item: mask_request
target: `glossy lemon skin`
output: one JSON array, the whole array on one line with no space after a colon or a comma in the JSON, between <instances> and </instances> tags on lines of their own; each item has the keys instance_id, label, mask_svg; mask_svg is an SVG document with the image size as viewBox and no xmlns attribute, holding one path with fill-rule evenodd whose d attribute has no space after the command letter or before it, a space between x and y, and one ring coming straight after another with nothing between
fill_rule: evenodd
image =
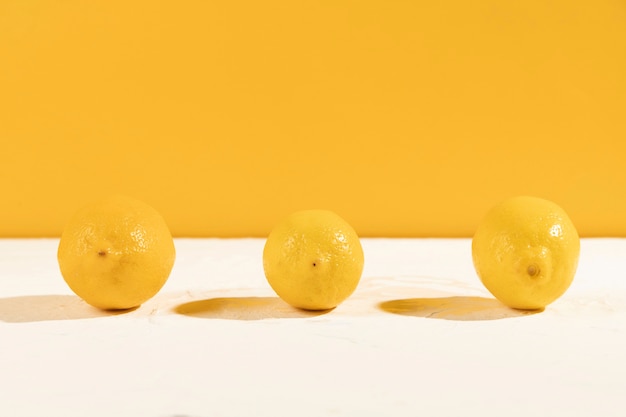
<instances>
[{"instance_id":1,"label":"glossy lemon skin","mask_svg":"<svg viewBox=\"0 0 626 417\"><path fill-rule=\"evenodd\" d=\"M576 273L580 250L580 241L576 228L567 214L560 206L548 200L529 196L519 196L505 200L491 209L479 225L472 239L472 256L475 269L483 284L498 300L511 307L519 309L542 309L562 296L570 286Z\"/></svg>"},{"instance_id":2,"label":"glossy lemon skin","mask_svg":"<svg viewBox=\"0 0 626 417\"><path fill-rule=\"evenodd\" d=\"M364 253L357 233L346 221L333 212L325 210L306 210L293 213L276 225L267 238L263 253L263 266L268 283L283 300L295 307L310 310L322 310L334 308L351 295L359 283L364 264Z\"/></svg>"},{"instance_id":3,"label":"glossy lemon skin","mask_svg":"<svg viewBox=\"0 0 626 417\"><path fill-rule=\"evenodd\" d=\"M152 207L140 201L124 196L113 196L88 205L78 210L65 227L58 246L57 257L61 273L65 281L72 290L86 302L98 308L111 310L137 307L152 297L163 287L169 276L175 262L175 249L173 240L168 227L161 215Z\"/></svg>"}]
</instances>

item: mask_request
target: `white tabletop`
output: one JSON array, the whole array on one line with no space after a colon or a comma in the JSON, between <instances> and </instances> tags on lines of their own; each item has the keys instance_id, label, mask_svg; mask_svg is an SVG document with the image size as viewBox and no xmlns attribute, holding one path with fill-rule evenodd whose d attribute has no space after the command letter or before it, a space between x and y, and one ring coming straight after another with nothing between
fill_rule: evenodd
<instances>
[{"instance_id":1,"label":"white tabletop","mask_svg":"<svg viewBox=\"0 0 626 417\"><path fill-rule=\"evenodd\" d=\"M265 279L262 268L263 239L176 239L177 260L169 281L157 296L136 310L122 314L109 314L92 308L73 295L60 276L56 260L57 239L0 239L0 416L124 417L287 416L625 416L626 408L626 239L583 239L579 268L573 284L564 296L539 314L525 314L500 306L483 287L472 269L470 239L362 239L366 260L362 281L354 294L336 309L322 314L294 310L275 296Z\"/></svg>"}]
</instances>

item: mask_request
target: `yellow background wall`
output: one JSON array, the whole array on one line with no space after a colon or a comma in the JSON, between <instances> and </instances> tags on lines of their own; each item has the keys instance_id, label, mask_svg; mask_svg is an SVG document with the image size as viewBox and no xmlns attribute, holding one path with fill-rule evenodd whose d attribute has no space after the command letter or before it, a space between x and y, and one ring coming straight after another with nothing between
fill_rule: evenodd
<instances>
[{"instance_id":1,"label":"yellow background wall","mask_svg":"<svg viewBox=\"0 0 626 417\"><path fill-rule=\"evenodd\" d=\"M280 218L296 209L331 208L349 221L362 236L470 236L487 209L500 200L519 193L547 197L566 208L583 236L626 236L626 2L618 0L446 1L223 1L1 0L0 11L0 236L58 236L69 216L82 204L108 193L123 193L142 199L161 211L176 236L264 236Z\"/></svg>"}]
</instances>

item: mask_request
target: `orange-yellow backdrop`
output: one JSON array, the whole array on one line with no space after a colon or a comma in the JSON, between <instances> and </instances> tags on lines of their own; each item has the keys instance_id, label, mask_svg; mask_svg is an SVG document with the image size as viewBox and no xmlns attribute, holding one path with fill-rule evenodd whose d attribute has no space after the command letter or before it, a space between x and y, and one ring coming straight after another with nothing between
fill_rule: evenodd
<instances>
[{"instance_id":1,"label":"orange-yellow backdrop","mask_svg":"<svg viewBox=\"0 0 626 417\"><path fill-rule=\"evenodd\" d=\"M521 193L550 198L568 211L583 236L626 236L626 2L622 0L442 1L298 1L6 0L0 1L0 236L58 236L69 216L83 204L104 194L123 193L142 199L161 211L176 236L264 236L281 217L299 208L331 208L349 221L362 236L470 236L487 209L503 198Z\"/></svg>"}]
</instances>

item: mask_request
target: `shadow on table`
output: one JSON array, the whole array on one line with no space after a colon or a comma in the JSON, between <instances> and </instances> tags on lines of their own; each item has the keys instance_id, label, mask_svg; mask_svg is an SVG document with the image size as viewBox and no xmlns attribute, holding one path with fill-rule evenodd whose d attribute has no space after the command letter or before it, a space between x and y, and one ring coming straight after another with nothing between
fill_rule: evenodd
<instances>
[{"instance_id":1,"label":"shadow on table","mask_svg":"<svg viewBox=\"0 0 626 417\"><path fill-rule=\"evenodd\" d=\"M519 310L510 308L495 299L479 297L455 296L451 297L431 298L417 298L393 300L380 303L379 307L384 311L395 314L418 317L453 320L464 321L471 321L494 320L532 315L540 312L543 310Z\"/></svg>"},{"instance_id":2,"label":"shadow on table","mask_svg":"<svg viewBox=\"0 0 626 417\"><path fill-rule=\"evenodd\" d=\"M102 317L126 313L134 309L124 310L107 311L97 309L89 305L76 296L70 295L28 295L14 297L0 298L0 321L14 323L38 322L42 321L61 320L69 320Z\"/></svg>"},{"instance_id":3,"label":"shadow on table","mask_svg":"<svg viewBox=\"0 0 626 417\"><path fill-rule=\"evenodd\" d=\"M332 310L314 311L302 310L293 307L286 303L278 297L226 297L222 298L214 298L188 302L175 307L174 311L179 314L200 318L213 319L246 320L258 320L274 318L304 318L313 317L325 314Z\"/></svg>"}]
</instances>

